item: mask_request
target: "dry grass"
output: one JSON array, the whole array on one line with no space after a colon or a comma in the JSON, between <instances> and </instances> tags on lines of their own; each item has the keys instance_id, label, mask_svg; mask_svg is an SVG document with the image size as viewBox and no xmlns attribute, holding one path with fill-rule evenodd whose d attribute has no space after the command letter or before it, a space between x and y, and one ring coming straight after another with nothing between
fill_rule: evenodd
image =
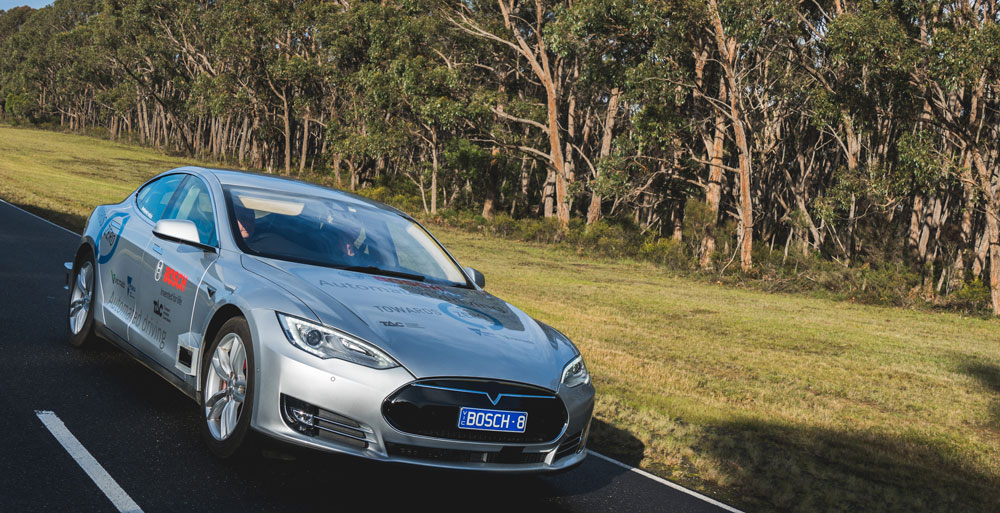
<instances>
[{"instance_id":1,"label":"dry grass","mask_svg":"<svg viewBox=\"0 0 1000 513\"><path fill-rule=\"evenodd\" d=\"M805 297L727 288L671 277L652 264L600 260L542 246L518 244L440 228L434 231L462 262L484 271L490 291L569 334L585 354L599 393L593 448L753 511L998 511L1000 496L1000 322L947 314L864 306ZM118 200L144 178L182 162L144 150L82 137L0 127L0 197L32 208L75 227L95 204Z\"/></svg>"}]
</instances>

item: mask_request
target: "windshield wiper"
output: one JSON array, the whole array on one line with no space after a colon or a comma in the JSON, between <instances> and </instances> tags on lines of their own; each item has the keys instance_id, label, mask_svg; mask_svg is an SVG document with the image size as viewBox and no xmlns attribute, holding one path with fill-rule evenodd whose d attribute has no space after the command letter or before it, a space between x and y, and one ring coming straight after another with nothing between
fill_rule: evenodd
<instances>
[{"instance_id":1,"label":"windshield wiper","mask_svg":"<svg viewBox=\"0 0 1000 513\"><path fill-rule=\"evenodd\" d=\"M384 269L373 266L334 266L339 269L356 272L402 278L420 282L424 281L426 277L422 275Z\"/></svg>"}]
</instances>

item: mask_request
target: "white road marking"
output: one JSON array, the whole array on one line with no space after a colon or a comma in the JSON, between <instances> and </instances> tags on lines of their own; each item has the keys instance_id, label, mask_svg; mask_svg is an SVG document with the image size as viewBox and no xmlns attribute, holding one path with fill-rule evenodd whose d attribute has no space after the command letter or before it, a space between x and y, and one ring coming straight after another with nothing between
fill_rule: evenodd
<instances>
[{"instance_id":1,"label":"white road marking","mask_svg":"<svg viewBox=\"0 0 1000 513\"><path fill-rule=\"evenodd\" d=\"M647 472L591 450L588 450L588 454L592 455L608 462L636 473L657 482L694 497L723 509L732 513L744 513L739 510L723 503L677 484Z\"/></svg>"},{"instance_id":2,"label":"white road marking","mask_svg":"<svg viewBox=\"0 0 1000 513\"><path fill-rule=\"evenodd\" d=\"M39 216L35 214L17 206L10 203L0 198L0 202L38 219L58 228L75 236L79 238L80 234L66 228L49 220Z\"/></svg>"},{"instance_id":3,"label":"white road marking","mask_svg":"<svg viewBox=\"0 0 1000 513\"><path fill-rule=\"evenodd\" d=\"M55 413L51 411L35 411L36 415L56 439L102 491L120 512L127 513L143 513L140 508L68 429Z\"/></svg>"}]
</instances>

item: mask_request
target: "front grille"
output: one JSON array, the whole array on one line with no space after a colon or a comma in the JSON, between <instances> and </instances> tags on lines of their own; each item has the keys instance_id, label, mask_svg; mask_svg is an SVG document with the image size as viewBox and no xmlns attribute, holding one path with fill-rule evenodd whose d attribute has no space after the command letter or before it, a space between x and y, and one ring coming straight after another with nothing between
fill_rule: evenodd
<instances>
[{"instance_id":1,"label":"front grille","mask_svg":"<svg viewBox=\"0 0 1000 513\"><path fill-rule=\"evenodd\" d=\"M374 442L371 429L352 419L305 402L282 394L281 399L283 420L291 427L297 431L306 435L361 449L367 448L369 444Z\"/></svg>"},{"instance_id":2,"label":"front grille","mask_svg":"<svg viewBox=\"0 0 1000 513\"><path fill-rule=\"evenodd\" d=\"M523 453L521 447L506 447L498 452L487 452L447 449L432 448L392 443L386 443L386 448L389 455L412 459L456 463L494 463L517 464L533 464L542 463L545 458L545 453Z\"/></svg>"},{"instance_id":3,"label":"front grille","mask_svg":"<svg viewBox=\"0 0 1000 513\"><path fill-rule=\"evenodd\" d=\"M561 399L548 390L530 386L503 382L477 380L435 379L411 383L387 398L382 407L383 414L388 423L401 432L445 439L500 443L542 443L554 441L562 432L567 421L567 413ZM527 422L524 433L497 432L459 429L457 424L461 407L527 412Z\"/></svg>"}]
</instances>

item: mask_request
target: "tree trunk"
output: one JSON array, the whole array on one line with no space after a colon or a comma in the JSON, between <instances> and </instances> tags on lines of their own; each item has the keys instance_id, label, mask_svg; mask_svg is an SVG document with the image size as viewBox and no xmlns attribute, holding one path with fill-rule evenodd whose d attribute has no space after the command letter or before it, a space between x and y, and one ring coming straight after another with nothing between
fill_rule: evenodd
<instances>
[{"instance_id":1,"label":"tree trunk","mask_svg":"<svg viewBox=\"0 0 1000 513\"><path fill-rule=\"evenodd\" d=\"M431 191L431 214L433 215L437 213L438 182L438 154L436 144L436 134L435 132L434 143L431 148L432 158Z\"/></svg>"},{"instance_id":2,"label":"tree trunk","mask_svg":"<svg viewBox=\"0 0 1000 513\"><path fill-rule=\"evenodd\" d=\"M284 172L287 176L290 172L291 165L292 145L291 119L287 96L287 91L286 94L282 96L283 113L282 118L284 133Z\"/></svg>"},{"instance_id":3,"label":"tree trunk","mask_svg":"<svg viewBox=\"0 0 1000 513\"><path fill-rule=\"evenodd\" d=\"M620 88L614 87L611 92L608 103L606 119L603 132L598 164L604 159L610 155L611 145L613 137L613 132L618 112L618 106L621 93ZM602 198L598 192L592 190L592 194L587 213L587 225L592 224L600 219ZM600 167L595 170L594 181L599 178Z\"/></svg>"},{"instance_id":4,"label":"tree trunk","mask_svg":"<svg viewBox=\"0 0 1000 513\"><path fill-rule=\"evenodd\" d=\"M305 168L307 158L309 134L309 124L310 122L307 110L307 115L303 120L302 131L301 151L298 174L301 176Z\"/></svg>"},{"instance_id":5,"label":"tree trunk","mask_svg":"<svg viewBox=\"0 0 1000 513\"><path fill-rule=\"evenodd\" d=\"M738 152L740 190L738 211L740 218L740 257L742 271L747 272L752 268L752 251L753 217L751 198L751 168L752 162L744 125L742 104L741 100L743 93L738 81L737 73L735 69L736 61L737 43L735 39L726 36L718 10L716 0L710 0L709 4L716 44L722 58L722 69L727 82L729 95L728 108Z\"/></svg>"},{"instance_id":6,"label":"tree trunk","mask_svg":"<svg viewBox=\"0 0 1000 513\"><path fill-rule=\"evenodd\" d=\"M722 164L725 132L726 128L724 115L717 114L714 119L714 128L713 141L710 151L710 160L708 184L706 190L706 202L709 208L712 226L706 233L701 242L701 255L699 263L702 269L709 269L711 266L716 244L713 227L717 222L721 199L723 168ZM720 79L720 101L727 102L724 80Z\"/></svg>"}]
</instances>

